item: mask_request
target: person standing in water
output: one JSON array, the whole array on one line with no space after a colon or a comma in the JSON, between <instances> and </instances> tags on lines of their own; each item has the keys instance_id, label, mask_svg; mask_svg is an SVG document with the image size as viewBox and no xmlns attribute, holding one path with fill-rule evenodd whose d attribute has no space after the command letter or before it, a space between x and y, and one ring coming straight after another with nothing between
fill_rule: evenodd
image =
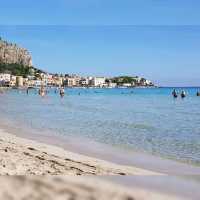
<instances>
[{"instance_id":1,"label":"person standing in water","mask_svg":"<svg viewBox=\"0 0 200 200\"><path fill-rule=\"evenodd\" d=\"M54 93L56 94L58 91L58 87L56 87Z\"/></svg>"},{"instance_id":2,"label":"person standing in water","mask_svg":"<svg viewBox=\"0 0 200 200\"><path fill-rule=\"evenodd\" d=\"M61 87L60 92L61 99L63 97L64 97L65 92L63 87L62 89Z\"/></svg>"},{"instance_id":3,"label":"person standing in water","mask_svg":"<svg viewBox=\"0 0 200 200\"><path fill-rule=\"evenodd\" d=\"M199 98L200 95L200 91L198 90L196 94Z\"/></svg>"},{"instance_id":4,"label":"person standing in water","mask_svg":"<svg viewBox=\"0 0 200 200\"><path fill-rule=\"evenodd\" d=\"M187 97L186 96L186 92L183 90L182 89L181 96L183 98Z\"/></svg>"},{"instance_id":5,"label":"person standing in water","mask_svg":"<svg viewBox=\"0 0 200 200\"><path fill-rule=\"evenodd\" d=\"M173 97L176 98L178 97L178 94L175 89L174 89L172 93Z\"/></svg>"},{"instance_id":6,"label":"person standing in water","mask_svg":"<svg viewBox=\"0 0 200 200\"><path fill-rule=\"evenodd\" d=\"M45 96L46 92L45 93L45 88L42 86L39 90L39 95L43 97Z\"/></svg>"}]
</instances>

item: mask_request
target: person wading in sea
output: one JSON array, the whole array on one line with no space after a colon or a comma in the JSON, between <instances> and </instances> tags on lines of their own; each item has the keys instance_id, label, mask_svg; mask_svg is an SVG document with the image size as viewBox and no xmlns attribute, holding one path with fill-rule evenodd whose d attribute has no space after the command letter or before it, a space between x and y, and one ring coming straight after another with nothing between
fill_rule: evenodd
<instances>
[{"instance_id":1,"label":"person wading in sea","mask_svg":"<svg viewBox=\"0 0 200 200\"><path fill-rule=\"evenodd\" d=\"M61 98L63 98L65 93L64 88L61 88L60 90L60 94Z\"/></svg>"},{"instance_id":2,"label":"person wading in sea","mask_svg":"<svg viewBox=\"0 0 200 200\"><path fill-rule=\"evenodd\" d=\"M181 97L184 98L186 97L186 92L183 90L181 93Z\"/></svg>"},{"instance_id":3,"label":"person wading in sea","mask_svg":"<svg viewBox=\"0 0 200 200\"><path fill-rule=\"evenodd\" d=\"M176 98L178 97L178 94L176 90L174 89L172 93L173 97Z\"/></svg>"},{"instance_id":4,"label":"person wading in sea","mask_svg":"<svg viewBox=\"0 0 200 200\"><path fill-rule=\"evenodd\" d=\"M45 88L42 86L39 90L39 96L40 94L43 98L44 97L46 93L45 92Z\"/></svg>"}]
</instances>

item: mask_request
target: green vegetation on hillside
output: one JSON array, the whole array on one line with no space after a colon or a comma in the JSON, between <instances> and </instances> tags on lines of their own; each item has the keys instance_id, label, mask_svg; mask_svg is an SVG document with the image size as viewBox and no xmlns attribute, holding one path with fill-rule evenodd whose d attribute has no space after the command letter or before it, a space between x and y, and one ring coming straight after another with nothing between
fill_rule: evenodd
<instances>
[{"instance_id":1,"label":"green vegetation on hillside","mask_svg":"<svg viewBox=\"0 0 200 200\"><path fill-rule=\"evenodd\" d=\"M113 82L118 84L131 83L136 82L136 80L138 77L123 76L119 76L121 77L117 77L113 78Z\"/></svg>"},{"instance_id":2,"label":"green vegetation on hillside","mask_svg":"<svg viewBox=\"0 0 200 200\"><path fill-rule=\"evenodd\" d=\"M18 64L12 63L14 64L8 64L0 63L0 73L8 73L12 75L19 76L23 76L25 78L30 75L35 75L37 73L42 73L43 71L32 67L26 66L20 65L22 64Z\"/></svg>"}]
</instances>

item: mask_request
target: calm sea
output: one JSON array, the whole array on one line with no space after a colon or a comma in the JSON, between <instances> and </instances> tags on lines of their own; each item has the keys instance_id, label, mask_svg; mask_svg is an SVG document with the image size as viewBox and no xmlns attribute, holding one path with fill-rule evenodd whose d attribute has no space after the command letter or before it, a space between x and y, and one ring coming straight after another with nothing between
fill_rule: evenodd
<instances>
[{"instance_id":1,"label":"calm sea","mask_svg":"<svg viewBox=\"0 0 200 200\"><path fill-rule=\"evenodd\" d=\"M26 91L13 90L9 90L3 94L0 94L0 119L9 121L13 126L26 127L33 129L40 134L53 134L59 137L75 137L86 138L97 142L115 146L135 151L144 152L189 163L200 165L200 97L196 97L197 88L184 88L188 96L184 99L175 99L171 96L172 88L156 88L154 89L66 89L66 93L65 97L61 99L58 94L55 94L54 89L50 90L48 95L44 98L38 96L36 90L31 90L27 96ZM181 91L181 88L176 89Z\"/></svg>"}]
</instances>

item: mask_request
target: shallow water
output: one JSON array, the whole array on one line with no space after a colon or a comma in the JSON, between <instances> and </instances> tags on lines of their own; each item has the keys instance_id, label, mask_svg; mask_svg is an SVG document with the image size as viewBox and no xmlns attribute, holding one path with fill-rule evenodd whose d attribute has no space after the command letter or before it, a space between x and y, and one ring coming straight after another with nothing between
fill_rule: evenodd
<instances>
[{"instance_id":1,"label":"shallow water","mask_svg":"<svg viewBox=\"0 0 200 200\"><path fill-rule=\"evenodd\" d=\"M58 94L54 94L54 89L50 90L48 95L42 99L35 90L30 90L28 96L25 91L13 90L9 90L3 94L0 94L0 118L8 120L14 125L21 127L29 127L35 130L35 134L55 135L59 137L68 136L85 138L105 144L118 146L120 148L153 154L168 158L175 159L184 162L200 165L200 97L196 97L197 88L185 88L188 95L185 99L174 99L171 95L172 88L157 88L153 89L66 89L66 93L65 97L61 99Z\"/></svg>"}]
</instances>

